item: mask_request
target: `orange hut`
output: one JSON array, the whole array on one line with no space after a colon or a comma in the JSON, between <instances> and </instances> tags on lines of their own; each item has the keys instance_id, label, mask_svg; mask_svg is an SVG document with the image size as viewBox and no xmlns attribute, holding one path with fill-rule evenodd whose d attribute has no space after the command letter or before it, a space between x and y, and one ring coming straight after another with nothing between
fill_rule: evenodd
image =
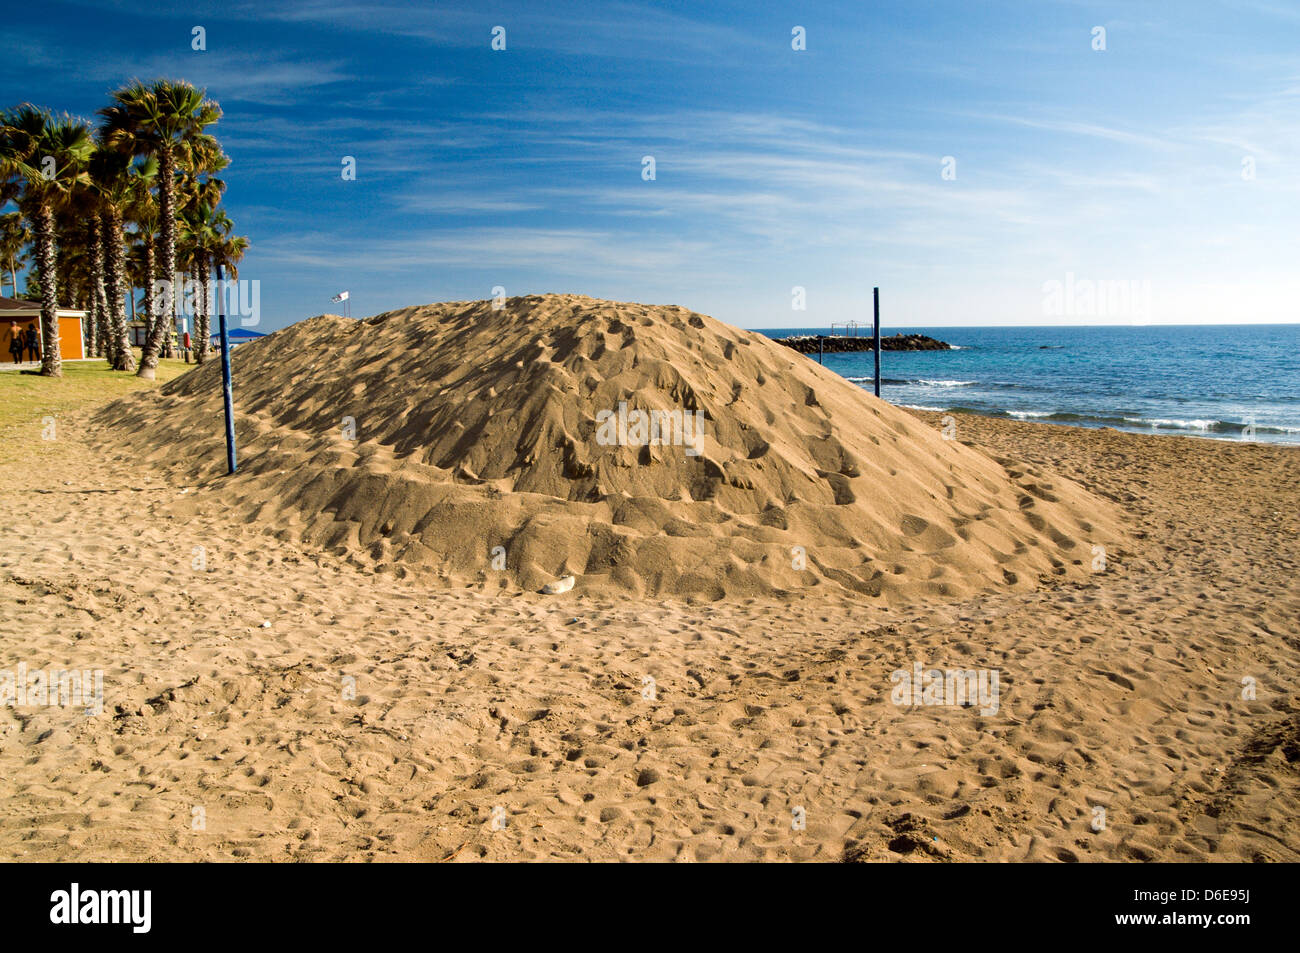
<instances>
[{"instance_id":1,"label":"orange hut","mask_svg":"<svg viewBox=\"0 0 1300 953\"><path fill-rule=\"evenodd\" d=\"M16 323L24 332L30 323L40 332L40 304L36 302L4 297L0 297L0 362L12 360L9 349L12 337L11 326ZM85 357L84 348L83 323L86 317L86 311L59 308L58 313L61 358L65 360L77 360Z\"/></svg>"}]
</instances>

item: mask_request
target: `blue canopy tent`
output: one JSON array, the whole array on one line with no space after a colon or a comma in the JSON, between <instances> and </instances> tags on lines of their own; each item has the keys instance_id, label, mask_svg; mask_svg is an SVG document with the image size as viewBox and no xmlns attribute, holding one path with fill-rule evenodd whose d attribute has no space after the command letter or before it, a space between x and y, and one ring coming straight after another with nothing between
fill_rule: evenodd
<instances>
[{"instance_id":1,"label":"blue canopy tent","mask_svg":"<svg viewBox=\"0 0 1300 953\"><path fill-rule=\"evenodd\" d=\"M255 338L265 336L265 332L259 332L241 328L237 328L229 331L228 336L232 347L239 343L242 343ZM219 334L213 334L211 338L212 345L216 348L220 348L220 338Z\"/></svg>"}]
</instances>

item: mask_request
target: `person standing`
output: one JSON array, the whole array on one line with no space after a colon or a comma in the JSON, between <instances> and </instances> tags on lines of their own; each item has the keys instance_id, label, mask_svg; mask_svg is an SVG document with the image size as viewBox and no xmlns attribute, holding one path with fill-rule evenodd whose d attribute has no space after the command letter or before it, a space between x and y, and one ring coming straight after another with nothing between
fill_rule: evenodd
<instances>
[{"instance_id":1,"label":"person standing","mask_svg":"<svg viewBox=\"0 0 1300 953\"><path fill-rule=\"evenodd\" d=\"M29 323L25 335L27 349L30 355L29 360L38 362L41 360L40 345L40 335L36 328L34 323Z\"/></svg>"},{"instance_id":2,"label":"person standing","mask_svg":"<svg viewBox=\"0 0 1300 953\"><path fill-rule=\"evenodd\" d=\"M19 326L16 322L11 322L10 329L11 340L9 346L9 350L14 363L21 363L24 346L24 341L23 334Z\"/></svg>"}]
</instances>

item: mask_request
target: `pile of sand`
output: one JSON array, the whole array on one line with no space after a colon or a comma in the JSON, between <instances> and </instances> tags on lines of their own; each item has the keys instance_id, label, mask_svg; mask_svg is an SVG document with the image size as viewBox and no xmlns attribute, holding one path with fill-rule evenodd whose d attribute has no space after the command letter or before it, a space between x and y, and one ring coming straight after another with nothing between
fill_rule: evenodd
<instances>
[{"instance_id":1,"label":"pile of sand","mask_svg":"<svg viewBox=\"0 0 1300 953\"><path fill-rule=\"evenodd\" d=\"M178 479L211 484L238 519L254 521L275 534L344 553L369 566L459 585L535 588L571 573L577 590L714 598L796 590L827 583L891 601L932 596L962 597L986 587L1032 587L1040 575L1087 574L1096 544L1113 550L1122 535L1108 505L1062 478L985 457L779 344L678 307L626 304L566 294L512 298L498 311L486 300L401 309L360 321L324 314L240 347L233 355L240 473L226 479L219 363L213 361L164 387L110 404L96 419L105 444L174 472ZM647 445L636 411L663 411L660 445Z\"/></svg>"}]
</instances>

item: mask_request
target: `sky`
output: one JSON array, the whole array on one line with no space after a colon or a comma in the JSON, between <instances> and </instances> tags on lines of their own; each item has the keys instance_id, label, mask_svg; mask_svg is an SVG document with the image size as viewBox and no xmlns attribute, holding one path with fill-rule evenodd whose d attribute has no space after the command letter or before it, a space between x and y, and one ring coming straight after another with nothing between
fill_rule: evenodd
<instances>
[{"instance_id":1,"label":"sky","mask_svg":"<svg viewBox=\"0 0 1300 953\"><path fill-rule=\"evenodd\" d=\"M162 10L133 0L54 1L10 7L0 39L0 107L27 101L89 117L128 79L185 78L203 87L225 112L215 131L231 158L225 207L251 245L239 277L260 283L260 331L340 308L330 297L348 289L356 317L415 304L553 292L689 307L743 328L816 327L871 317L872 286L879 286L885 327L1300 322L1300 159L1300 5L1289 0L1201 2L984 2L763 3L520 2L450 3L200 0Z\"/></svg>"}]
</instances>

